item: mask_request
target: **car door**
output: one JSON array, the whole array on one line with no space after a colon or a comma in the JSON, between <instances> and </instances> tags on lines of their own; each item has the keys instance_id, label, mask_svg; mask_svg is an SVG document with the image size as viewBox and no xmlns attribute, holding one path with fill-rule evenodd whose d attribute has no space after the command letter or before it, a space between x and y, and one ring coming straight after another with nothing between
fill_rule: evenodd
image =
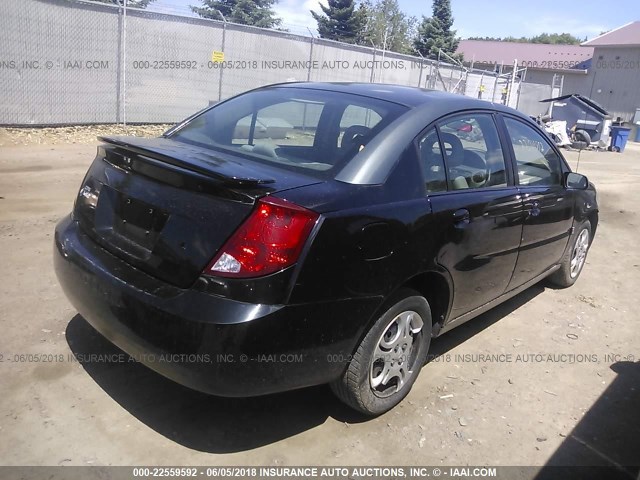
<instances>
[{"instance_id":1,"label":"car door","mask_svg":"<svg viewBox=\"0 0 640 480\"><path fill-rule=\"evenodd\" d=\"M435 261L450 273L454 289L450 320L481 306L501 295L506 289L514 270L522 229L523 207L506 161L507 157L499 139L494 117L489 113L468 113L444 119L422 136L419 141L420 158L425 177L426 188L432 211L434 243L437 251Z\"/></svg>"},{"instance_id":2,"label":"car door","mask_svg":"<svg viewBox=\"0 0 640 480\"><path fill-rule=\"evenodd\" d=\"M509 140L509 145L514 162L516 183L523 199L525 215L521 243L515 270L508 289L516 288L539 275L559 261L566 247L573 222L573 193L563 186L563 174L565 163L545 136L530 125L516 118L505 116L503 118Z\"/></svg>"}]
</instances>

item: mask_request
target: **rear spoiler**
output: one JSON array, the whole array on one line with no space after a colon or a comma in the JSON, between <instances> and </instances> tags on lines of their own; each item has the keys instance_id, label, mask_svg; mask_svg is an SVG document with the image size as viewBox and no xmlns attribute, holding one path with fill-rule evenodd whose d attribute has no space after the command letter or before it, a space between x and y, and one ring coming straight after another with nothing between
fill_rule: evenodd
<instances>
[{"instance_id":1,"label":"rear spoiler","mask_svg":"<svg viewBox=\"0 0 640 480\"><path fill-rule=\"evenodd\" d=\"M175 143L167 139L159 138L115 137L99 136L98 140L116 147L120 151L105 152L105 159L120 168L135 171L141 174L157 178L158 174L157 170L165 170L166 175L159 179L166 181L171 176L170 171L174 174L172 183L176 183L177 175L181 177L180 186L186 186L184 178L189 176L192 180L238 188L247 187L249 188L274 183L274 178L260 178L242 174L248 168L236 162L232 162L226 159L227 155L222 154L217 157L216 152L208 150L205 158L202 151L187 144L181 144L180 148L176 148ZM121 150L135 154L130 156Z\"/></svg>"}]
</instances>

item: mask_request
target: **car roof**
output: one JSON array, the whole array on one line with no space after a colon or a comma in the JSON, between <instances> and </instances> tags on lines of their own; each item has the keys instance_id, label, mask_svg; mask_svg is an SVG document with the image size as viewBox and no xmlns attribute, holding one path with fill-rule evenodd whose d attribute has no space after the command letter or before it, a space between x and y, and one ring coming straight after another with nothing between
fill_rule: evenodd
<instances>
[{"instance_id":1,"label":"car roof","mask_svg":"<svg viewBox=\"0 0 640 480\"><path fill-rule=\"evenodd\" d=\"M335 175L335 180L351 184L372 185L382 184L403 152L423 130L439 119L451 114L462 113L466 111L484 111L488 113L505 113L522 119L536 128L535 122L521 112L503 105L473 98L464 95L400 85L371 83L335 82L286 82L260 87L254 90L285 88L285 89L306 89L319 91L336 92L378 99L406 106L408 110L372 138L368 146L361 151Z\"/></svg>"},{"instance_id":2,"label":"car roof","mask_svg":"<svg viewBox=\"0 0 640 480\"><path fill-rule=\"evenodd\" d=\"M400 104L410 108L414 108L430 102L454 101L458 109L490 109L512 113L517 111L502 105L462 95L415 87L390 84L347 82L288 82L266 86L262 88L299 88L347 93L370 97Z\"/></svg>"}]
</instances>

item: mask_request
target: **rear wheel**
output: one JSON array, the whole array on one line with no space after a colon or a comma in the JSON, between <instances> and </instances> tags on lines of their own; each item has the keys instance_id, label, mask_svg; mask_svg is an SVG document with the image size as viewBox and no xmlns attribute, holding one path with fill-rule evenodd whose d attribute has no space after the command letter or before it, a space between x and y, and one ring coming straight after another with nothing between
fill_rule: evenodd
<instances>
[{"instance_id":1,"label":"rear wheel","mask_svg":"<svg viewBox=\"0 0 640 480\"><path fill-rule=\"evenodd\" d=\"M391 305L376 322L366 335L358 347L342 377L332 383L331 387L338 398L351 407L367 415L379 415L396 406L409 392L425 362L430 342L432 326L430 308L426 299L413 290L403 289L389 304Z\"/></svg>"},{"instance_id":2,"label":"rear wheel","mask_svg":"<svg viewBox=\"0 0 640 480\"><path fill-rule=\"evenodd\" d=\"M574 230L574 234L571 237L566 251L561 260L561 268L549 277L550 282L559 287L568 287L574 284L577 280L585 264L587 255L591 242L591 225L589 221L585 220Z\"/></svg>"}]
</instances>

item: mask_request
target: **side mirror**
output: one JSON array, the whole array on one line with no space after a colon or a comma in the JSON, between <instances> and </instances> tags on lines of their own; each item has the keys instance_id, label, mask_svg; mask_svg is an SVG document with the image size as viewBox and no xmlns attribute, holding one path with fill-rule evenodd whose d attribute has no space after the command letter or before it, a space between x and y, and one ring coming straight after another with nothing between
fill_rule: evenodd
<instances>
[{"instance_id":1,"label":"side mirror","mask_svg":"<svg viewBox=\"0 0 640 480\"><path fill-rule=\"evenodd\" d=\"M586 176L577 173L569 172L565 174L565 184L566 188L573 189L584 190L588 188L589 182Z\"/></svg>"}]
</instances>

